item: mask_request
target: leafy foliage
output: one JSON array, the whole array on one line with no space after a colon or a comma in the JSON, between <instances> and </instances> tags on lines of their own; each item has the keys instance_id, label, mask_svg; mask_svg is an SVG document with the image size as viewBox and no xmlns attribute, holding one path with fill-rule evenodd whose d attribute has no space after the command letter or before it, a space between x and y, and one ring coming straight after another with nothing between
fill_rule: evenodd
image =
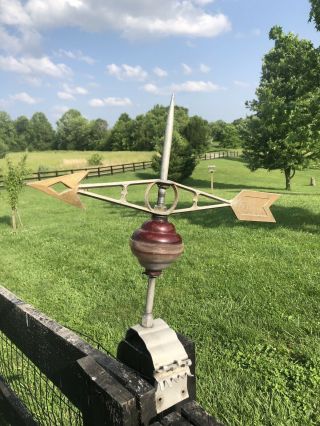
<instances>
[{"instance_id":1,"label":"leafy foliage","mask_svg":"<svg viewBox=\"0 0 320 426\"><path fill-rule=\"evenodd\" d=\"M320 4L319 0L309 0L311 5L311 8L309 17L309 21L313 21L317 30L320 31Z\"/></svg>"},{"instance_id":2,"label":"leafy foliage","mask_svg":"<svg viewBox=\"0 0 320 426\"><path fill-rule=\"evenodd\" d=\"M0 159L5 157L9 149L7 145L0 139Z\"/></svg>"},{"instance_id":3,"label":"leafy foliage","mask_svg":"<svg viewBox=\"0 0 320 426\"><path fill-rule=\"evenodd\" d=\"M91 156L88 160L88 165L93 166L97 166L101 165L103 161L103 157L102 155L98 153L95 153L91 155Z\"/></svg>"},{"instance_id":4,"label":"leafy foliage","mask_svg":"<svg viewBox=\"0 0 320 426\"><path fill-rule=\"evenodd\" d=\"M53 147L55 135L52 127L50 123L44 113L40 112L36 112L32 117L29 122L27 126L27 145L29 150L37 150L41 151L45 150L49 150ZM21 120L19 124L22 124Z\"/></svg>"},{"instance_id":5,"label":"leafy foliage","mask_svg":"<svg viewBox=\"0 0 320 426\"><path fill-rule=\"evenodd\" d=\"M275 41L275 46L264 57L260 84L256 92L257 98L247 104L255 114L248 119L244 147L244 155L250 169L255 170L261 167L271 170L279 169L284 172L286 180L286 189L290 189L290 181L297 169L308 167L310 161L320 157L320 51L314 48L311 42L307 40L300 40L292 33L284 34L281 27L272 27L269 35L270 39Z\"/></svg>"},{"instance_id":6,"label":"leafy foliage","mask_svg":"<svg viewBox=\"0 0 320 426\"><path fill-rule=\"evenodd\" d=\"M0 141L1 141L7 146L10 151L18 151L19 149L19 145L18 147L17 142L15 128L10 116L6 112L2 111L0 111Z\"/></svg>"},{"instance_id":7,"label":"leafy foliage","mask_svg":"<svg viewBox=\"0 0 320 426\"><path fill-rule=\"evenodd\" d=\"M175 181L180 182L182 181L191 175L197 163L195 155L191 145L176 129L173 133L172 144L169 168L168 178ZM158 147L159 153L154 156L152 162L152 168L159 174L161 167L161 157L163 144L162 146L162 142Z\"/></svg>"},{"instance_id":8,"label":"leafy foliage","mask_svg":"<svg viewBox=\"0 0 320 426\"><path fill-rule=\"evenodd\" d=\"M57 121L56 142L56 146L58 149L75 150L84 150L87 146L87 142L89 134L89 129L88 120L82 116L80 112L74 109L70 109Z\"/></svg>"},{"instance_id":9,"label":"leafy foliage","mask_svg":"<svg viewBox=\"0 0 320 426\"><path fill-rule=\"evenodd\" d=\"M9 204L12 210L16 210L18 205L19 197L24 185L24 180L28 172L26 165L27 155L25 154L16 165L7 157L7 170L4 176L4 185L7 192Z\"/></svg>"},{"instance_id":10,"label":"leafy foliage","mask_svg":"<svg viewBox=\"0 0 320 426\"><path fill-rule=\"evenodd\" d=\"M222 120L218 120L210 124L210 129L213 142L217 142L219 147L224 149L225 148L236 148L242 145L241 135L239 130L240 128L241 118L237 123L227 123Z\"/></svg>"}]
</instances>

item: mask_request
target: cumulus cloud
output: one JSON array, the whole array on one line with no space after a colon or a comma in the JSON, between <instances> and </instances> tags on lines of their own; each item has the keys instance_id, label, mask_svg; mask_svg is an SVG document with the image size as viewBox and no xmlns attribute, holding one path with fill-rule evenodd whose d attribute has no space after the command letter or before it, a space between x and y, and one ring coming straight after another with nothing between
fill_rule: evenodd
<instances>
[{"instance_id":1,"label":"cumulus cloud","mask_svg":"<svg viewBox=\"0 0 320 426\"><path fill-rule=\"evenodd\" d=\"M57 53L56 52L57 56L62 57L66 57L70 59L81 61L86 63L90 65L93 65L96 61L91 57L87 55L83 54L84 53L80 50L71 51L69 50L59 49Z\"/></svg>"},{"instance_id":2,"label":"cumulus cloud","mask_svg":"<svg viewBox=\"0 0 320 426\"><path fill-rule=\"evenodd\" d=\"M133 105L130 99L126 97L122 98L114 97L108 97L103 99L97 98L92 99L89 101L89 105L93 107L114 106L120 107L125 106L129 106Z\"/></svg>"},{"instance_id":3,"label":"cumulus cloud","mask_svg":"<svg viewBox=\"0 0 320 426\"><path fill-rule=\"evenodd\" d=\"M122 80L131 80L144 81L148 74L140 65L135 66L131 66L126 64L123 64L119 66L113 63L108 65L107 66L107 72L108 74L116 77L117 79Z\"/></svg>"},{"instance_id":4,"label":"cumulus cloud","mask_svg":"<svg viewBox=\"0 0 320 426\"><path fill-rule=\"evenodd\" d=\"M33 104L35 104L41 102L41 100L33 97L28 94L29 93L23 92L21 92L10 96L11 99L15 101L18 101L32 105Z\"/></svg>"},{"instance_id":5,"label":"cumulus cloud","mask_svg":"<svg viewBox=\"0 0 320 426\"><path fill-rule=\"evenodd\" d=\"M153 2L142 0L129 1L125 0L85 0L25 0L0 0L0 23L6 26L39 32L46 28L69 27L77 27L87 31L100 31L113 30L128 38L133 38L149 36L180 36L203 37L213 37L231 29L230 20L222 13L214 14L206 11L206 6L212 0L163 0L159 2Z\"/></svg>"},{"instance_id":6,"label":"cumulus cloud","mask_svg":"<svg viewBox=\"0 0 320 426\"><path fill-rule=\"evenodd\" d=\"M159 77L162 78L162 77L166 77L168 75L167 71L159 67L155 67L153 70L154 74Z\"/></svg>"},{"instance_id":7,"label":"cumulus cloud","mask_svg":"<svg viewBox=\"0 0 320 426\"><path fill-rule=\"evenodd\" d=\"M156 85L151 83L145 84L142 88L145 92L156 95L165 95L169 94L173 92L211 92L224 89L222 87L210 81L187 81L182 83L174 83L169 86L160 87Z\"/></svg>"},{"instance_id":8,"label":"cumulus cloud","mask_svg":"<svg viewBox=\"0 0 320 426\"><path fill-rule=\"evenodd\" d=\"M200 67L199 68L202 73L208 73L210 71L210 67L204 64L200 64Z\"/></svg>"},{"instance_id":9,"label":"cumulus cloud","mask_svg":"<svg viewBox=\"0 0 320 426\"><path fill-rule=\"evenodd\" d=\"M150 83L143 85L143 89L147 92L153 94L160 94L161 90L160 91L159 87L154 84Z\"/></svg>"},{"instance_id":10,"label":"cumulus cloud","mask_svg":"<svg viewBox=\"0 0 320 426\"><path fill-rule=\"evenodd\" d=\"M0 68L1 70L14 72L22 74L43 74L51 77L58 78L67 77L71 75L72 73L71 69L63 63L55 64L49 57L45 56L39 58L28 56L30 57L22 57L18 58L11 56L6 56L0 55Z\"/></svg>"},{"instance_id":11,"label":"cumulus cloud","mask_svg":"<svg viewBox=\"0 0 320 426\"><path fill-rule=\"evenodd\" d=\"M57 95L60 99L67 100L73 100L75 99L75 95L84 95L88 94L88 90L86 88L79 86L70 86L69 84L65 83L61 86L63 87L63 91L59 91L57 94Z\"/></svg>"},{"instance_id":12,"label":"cumulus cloud","mask_svg":"<svg viewBox=\"0 0 320 426\"><path fill-rule=\"evenodd\" d=\"M186 75L188 75L192 73L192 68L186 64L184 63L181 64L183 72Z\"/></svg>"},{"instance_id":13,"label":"cumulus cloud","mask_svg":"<svg viewBox=\"0 0 320 426\"><path fill-rule=\"evenodd\" d=\"M186 82L178 84L173 84L171 87L172 91L177 92L211 92L216 91L221 89L221 87L216 84L215 84L210 81L205 82L203 81L186 81Z\"/></svg>"},{"instance_id":14,"label":"cumulus cloud","mask_svg":"<svg viewBox=\"0 0 320 426\"><path fill-rule=\"evenodd\" d=\"M57 95L60 99L67 100L73 100L76 98L70 93L59 91L57 94Z\"/></svg>"}]
</instances>

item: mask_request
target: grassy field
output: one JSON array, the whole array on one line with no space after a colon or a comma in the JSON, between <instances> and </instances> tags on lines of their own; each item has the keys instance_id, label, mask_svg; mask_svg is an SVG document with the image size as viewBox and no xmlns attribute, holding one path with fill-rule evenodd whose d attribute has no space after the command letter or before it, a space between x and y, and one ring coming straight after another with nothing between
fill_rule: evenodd
<instances>
[{"instance_id":1,"label":"grassy field","mask_svg":"<svg viewBox=\"0 0 320 426\"><path fill-rule=\"evenodd\" d=\"M154 152L138 152L136 151L132 152L128 151L124 152L110 151L63 151L42 151L40 152L32 152L28 153L28 168L34 172L38 171L39 167L44 168L47 170L59 170L80 168L88 166L88 160L94 153L98 153L102 155L103 159L102 161L104 166L144 161L150 161ZM7 156L15 162L19 160L24 153L12 153ZM6 167L6 163L5 159L0 159L0 171Z\"/></svg>"},{"instance_id":2,"label":"grassy field","mask_svg":"<svg viewBox=\"0 0 320 426\"><path fill-rule=\"evenodd\" d=\"M262 170L252 174L239 160L218 159L216 163L215 194L231 199L239 190L248 188L281 193L281 197L272 208L277 224L267 224L238 222L229 208L179 215L172 219L185 244L185 252L181 259L161 276L156 286L155 314L162 317L175 329L191 337L196 342L197 356L198 400L211 413L227 425L320 425L320 188L308 186L311 175L320 183L320 171L297 172L291 193L283 191L285 177L279 172L268 173ZM128 246L129 235L148 217L144 214L85 198L86 210L80 211L27 187L21 199L20 211L25 227L14 236L9 229L9 210L4 193L0 191L0 282L20 297L63 324L90 335L113 353L129 326L139 322L144 303L146 284L142 271ZM186 184L209 191L208 165L214 161L202 161ZM152 177L152 170L143 173L120 175L116 179L127 180ZM132 200L142 199L142 190L136 187L131 196ZM187 198L182 197L181 202L185 205Z\"/></svg>"}]
</instances>

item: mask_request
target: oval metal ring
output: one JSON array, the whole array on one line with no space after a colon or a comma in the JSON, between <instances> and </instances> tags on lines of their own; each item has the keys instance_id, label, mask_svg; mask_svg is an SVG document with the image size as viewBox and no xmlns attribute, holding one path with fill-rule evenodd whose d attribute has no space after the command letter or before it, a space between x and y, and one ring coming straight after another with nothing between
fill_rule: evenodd
<instances>
[{"instance_id":1,"label":"oval metal ring","mask_svg":"<svg viewBox=\"0 0 320 426\"><path fill-rule=\"evenodd\" d=\"M173 188L174 194L174 200L172 205L169 209L163 210L152 208L149 201L150 192L152 188L154 185L158 185L159 187L159 183L155 182L151 182L147 187L145 193L145 204L151 213L155 214L168 215L172 213L175 209L178 203L178 190L175 184L166 184L166 186L171 187Z\"/></svg>"}]
</instances>

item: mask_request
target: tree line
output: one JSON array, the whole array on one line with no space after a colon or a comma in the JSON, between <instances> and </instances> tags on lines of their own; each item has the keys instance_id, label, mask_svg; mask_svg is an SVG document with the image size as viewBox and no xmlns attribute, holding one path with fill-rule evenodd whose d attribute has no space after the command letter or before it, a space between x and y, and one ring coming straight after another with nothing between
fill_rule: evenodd
<instances>
[{"instance_id":1,"label":"tree line","mask_svg":"<svg viewBox=\"0 0 320 426\"><path fill-rule=\"evenodd\" d=\"M107 121L101 118L90 120L86 119L79 111L72 109L63 114L56 124L55 130L43 112L37 112L29 119L25 116L20 116L14 120L4 111L0 111L0 158L5 156L6 152L23 151L64 150L87 150L116 151L122 150L139 151L152 151L157 149L159 142L163 140L165 129L168 108L157 104L145 114L139 115L133 119L126 113L121 114L114 126L110 129ZM176 107L175 114L175 128L187 140L194 150L200 153L214 145L223 148L233 148L241 145L241 139L240 132L243 119L237 120L233 123L227 123L221 120L210 123L198 116L190 117L187 109L183 107Z\"/></svg>"}]
</instances>

